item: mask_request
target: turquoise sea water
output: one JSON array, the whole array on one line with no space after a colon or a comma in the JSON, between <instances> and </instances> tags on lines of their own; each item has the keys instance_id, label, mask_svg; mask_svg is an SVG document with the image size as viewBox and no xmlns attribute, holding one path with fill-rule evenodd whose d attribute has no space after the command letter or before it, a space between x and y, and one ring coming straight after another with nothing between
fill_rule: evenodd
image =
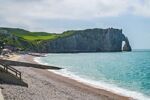
<instances>
[{"instance_id":1,"label":"turquoise sea water","mask_svg":"<svg viewBox=\"0 0 150 100\"><path fill-rule=\"evenodd\" d=\"M77 53L53 54L49 54L45 57L37 58L35 59L43 63L48 63L46 64L58 66L63 68L66 69L61 71L65 74L68 72L81 78L87 80L91 80L89 83L93 81L97 83L98 86L98 84L103 85L100 83L105 83L110 84L108 89L111 88L115 89L121 92L125 92L121 94L128 94L128 96L135 96L135 98L142 100L150 100L150 52L148 51L139 51L141 52L133 51L135 52L130 52L110 53ZM114 87L118 87L122 89L126 89L123 91ZM131 93L134 92L133 94Z\"/></svg>"}]
</instances>

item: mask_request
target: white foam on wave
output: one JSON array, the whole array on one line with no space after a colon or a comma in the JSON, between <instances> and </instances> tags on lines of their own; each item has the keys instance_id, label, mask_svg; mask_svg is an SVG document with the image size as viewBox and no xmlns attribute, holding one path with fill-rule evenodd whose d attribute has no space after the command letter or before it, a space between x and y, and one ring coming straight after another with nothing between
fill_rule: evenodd
<instances>
[{"instance_id":1,"label":"white foam on wave","mask_svg":"<svg viewBox=\"0 0 150 100\"><path fill-rule=\"evenodd\" d=\"M34 61L40 64L47 65L48 65L48 63L44 63L42 62L40 57L37 57L33 58Z\"/></svg>"},{"instance_id":2,"label":"white foam on wave","mask_svg":"<svg viewBox=\"0 0 150 100\"><path fill-rule=\"evenodd\" d=\"M123 88L121 88L114 84L109 84L105 82L99 81L95 81L90 79L84 78L74 74L74 73L71 72L66 69L63 69L59 70L55 71L57 70L47 70L54 73L60 75L67 77L71 79L73 79L79 82L81 82L87 85L89 85L95 88L103 89L109 91L123 96L130 97L136 100L150 100L150 97L146 96L143 94L135 91L131 91ZM40 59L40 57L36 57L38 58L34 58L34 62L35 61L41 64L48 65L48 63L43 63Z\"/></svg>"}]
</instances>

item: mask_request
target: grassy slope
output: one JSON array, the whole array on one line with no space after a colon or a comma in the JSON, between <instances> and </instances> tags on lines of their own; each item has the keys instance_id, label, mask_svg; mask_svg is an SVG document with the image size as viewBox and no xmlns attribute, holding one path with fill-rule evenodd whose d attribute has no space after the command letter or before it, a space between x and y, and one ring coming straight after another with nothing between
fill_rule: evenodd
<instances>
[{"instance_id":1,"label":"grassy slope","mask_svg":"<svg viewBox=\"0 0 150 100\"><path fill-rule=\"evenodd\" d=\"M28 32L24 34L20 34L18 31L18 33L16 32L12 33L18 37L20 37L28 41L33 41L31 42L35 41L50 40L54 40L58 38L61 38L69 36L73 34L73 31L69 31L65 32L61 34L52 33L40 32Z\"/></svg>"},{"instance_id":2,"label":"grassy slope","mask_svg":"<svg viewBox=\"0 0 150 100\"><path fill-rule=\"evenodd\" d=\"M42 32L31 32L23 29L15 28L4 28L0 27L0 30L5 30L10 33L14 35L15 36L22 38L25 40L30 41L45 40L53 40L59 38L66 37L71 35L75 32L73 31L68 31L64 32L61 34L52 33Z\"/></svg>"},{"instance_id":3,"label":"grassy slope","mask_svg":"<svg viewBox=\"0 0 150 100\"><path fill-rule=\"evenodd\" d=\"M40 32L30 32L25 34L16 33L12 33L15 35L24 39L28 41L32 41L43 40L47 40L56 38L57 35L56 34L52 34ZM42 33L43 33L43 34L42 35Z\"/></svg>"},{"instance_id":4,"label":"grassy slope","mask_svg":"<svg viewBox=\"0 0 150 100\"><path fill-rule=\"evenodd\" d=\"M15 28L0 28L0 40L5 42L5 43L9 45L13 45L20 48L25 49L27 49L31 47L31 46L35 46L36 47L37 45L41 45L38 43L41 43L43 41L55 40L55 39L67 37L74 34L76 32L72 31L68 31L64 32L61 34L52 33L40 32L32 32L21 29ZM1 34L1 30L7 31L8 34ZM14 38L17 37L17 39Z\"/></svg>"}]
</instances>

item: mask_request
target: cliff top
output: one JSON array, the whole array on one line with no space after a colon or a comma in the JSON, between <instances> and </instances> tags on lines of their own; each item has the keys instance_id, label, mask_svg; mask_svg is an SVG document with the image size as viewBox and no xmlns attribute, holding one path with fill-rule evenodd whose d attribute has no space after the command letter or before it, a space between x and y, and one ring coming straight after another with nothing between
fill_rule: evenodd
<instances>
[{"instance_id":1,"label":"cliff top","mask_svg":"<svg viewBox=\"0 0 150 100\"><path fill-rule=\"evenodd\" d=\"M66 31L60 34L56 33L40 32L30 32L30 31L18 28L10 28L0 27L0 34L4 33L7 34L11 34L18 37L22 38L28 41L33 41L48 40L53 40L59 38L66 37L77 33L78 32L82 32L97 31L108 30L112 30L123 31L120 29L109 28L105 29L97 28L92 29L78 30L72 30Z\"/></svg>"}]
</instances>

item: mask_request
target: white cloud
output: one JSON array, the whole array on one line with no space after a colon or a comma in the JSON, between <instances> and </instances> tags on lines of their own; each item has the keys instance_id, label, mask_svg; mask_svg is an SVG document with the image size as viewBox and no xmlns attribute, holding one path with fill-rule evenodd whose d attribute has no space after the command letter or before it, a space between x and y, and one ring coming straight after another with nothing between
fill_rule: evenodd
<instances>
[{"instance_id":1,"label":"white cloud","mask_svg":"<svg viewBox=\"0 0 150 100\"><path fill-rule=\"evenodd\" d=\"M60 19L85 19L101 17L114 16L120 15L126 11L128 6L128 0L41 0L35 1L37 0L32 0L32 2L28 1L29 0L22 2L14 2L18 0L14 0L12 3L12 1L8 2L3 1L4 3L0 4L0 14L3 15L9 15L10 17L14 17L15 15L15 18L21 17L24 18L40 18L55 19L59 18Z\"/></svg>"},{"instance_id":2,"label":"white cloud","mask_svg":"<svg viewBox=\"0 0 150 100\"><path fill-rule=\"evenodd\" d=\"M150 0L139 0L141 1L137 2L134 4L133 5L134 12L132 12L136 15L148 17L150 17Z\"/></svg>"},{"instance_id":3,"label":"white cloud","mask_svg":"<svg viewBox=\"0 0 150 100\"><path fill-rule=\"evenodd\" d=\"M37 17L37 16L41 18L48 18L53 19L57 18L66 19L88 19L102 17L112 16L116 16L126 11L127 7L127 0L121 1L120 3L120 0L55 0L47 1L49 0L45 0L39 5L35 5L28 13L29 16L32 16ZM121 6L124 5L126 6Z\"/></svg>"},{"instance_id":4,"label":"white cloud","mask_svg":"<svg viewBox=\"0 0 150 100\"><path fill-rule=\"evenodd\" d=\"M149 12L150 6L150 0L0 0L0 17L2 18L3 22L9 23L13 26L18 25L24 25L24 27L34 27L32 26L38 27L39 23L38 21L41 20L49 20L58 19L77 20L85 20L105 17L114 17L126 14L127 13L133 14L135 15L146 16L150 17L150 10ZM132 11L131 9L132 7Z\"/></svg>"}]
</instances>

